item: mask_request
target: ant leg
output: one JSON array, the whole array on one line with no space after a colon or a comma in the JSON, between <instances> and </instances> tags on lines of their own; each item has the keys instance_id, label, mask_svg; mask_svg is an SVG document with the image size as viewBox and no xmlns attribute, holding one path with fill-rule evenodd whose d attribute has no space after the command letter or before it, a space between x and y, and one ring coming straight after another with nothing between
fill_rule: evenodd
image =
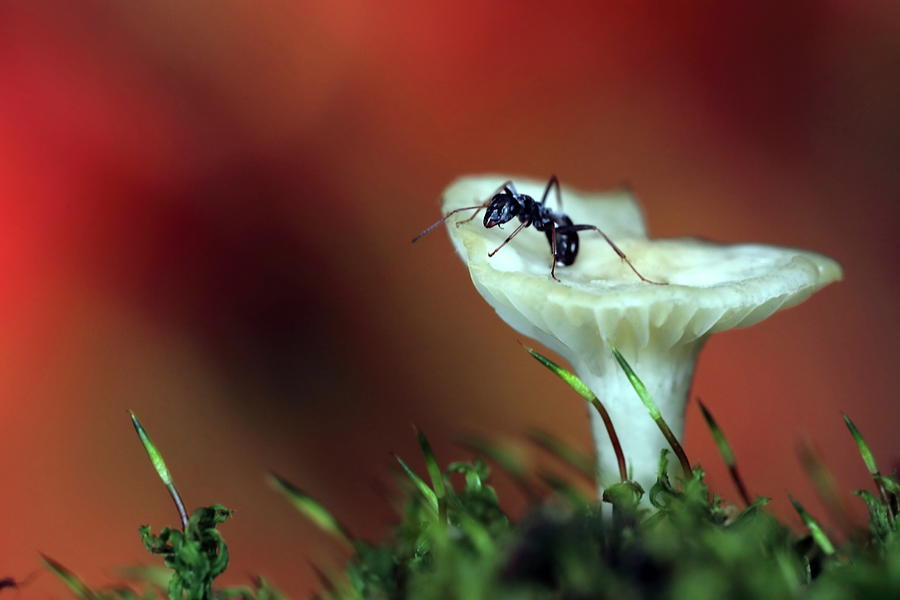
<instances>
[{"instance_id":1,"label":"ant leg","mask_svg":"<svg viewBox=\"0 0 900 600\"><path fill-rule=\"evenodd\" d=\"M530 224L530 221L523 221L504 241L501 245L488 254L489 257L492 257L514 237L521 231Z\"/></svg>"},{"instance_id":2,"label":"ant leg","mask_svg":"<svg viewBox=\"0 0 900 600\"><path fill-rule=\"evenodd\" d=\"M556 197L558 206L561 213L562 207L561 190L560 186L559 181L556 175L552 175L544 191L540 204L544 205L547 198L551 189L551 188L555 187L556 191Z\"/></svg>"},{"instance_id":3,"label":"ant leg","mask_svg":"<svg viewBox=\"0 0 900 600\"><path fill-rule=\"evenodd\" d=\"M559 231L583 231L590 230L595 231L600 234L615 252L643 282L656 285L666 285L666 283L654 281L647 278L642 275L631 262L620 248L601 230L597 227L592 225L572 225L568 226L559 227Z\"/></svg>"},{"instance_id":4,"label":"ant leg","mask_svg":"<svg viewBox=\"0 0 900 600\"><path fill-rule=\"evenodd\" d=\"M554 226L551 230L551 277L558 282L560 281L555 274L555 269L557 261L557 228Z\"/></svg>"},{"instance_id":5,"label":"ant leg","mask_svg":"<svg viewBox=\"0 0 900 600\"><path fill-rule=\"evenodd\" d=\"M443 223L453 215L459 212L467 210L476 210L480 211L481 209L485 208L486 204L481 205L459 208L451 211L440 219L419 233L412 239L412 243L414 243L429 233L438 226Z\"/></svg>"}]
</instances>

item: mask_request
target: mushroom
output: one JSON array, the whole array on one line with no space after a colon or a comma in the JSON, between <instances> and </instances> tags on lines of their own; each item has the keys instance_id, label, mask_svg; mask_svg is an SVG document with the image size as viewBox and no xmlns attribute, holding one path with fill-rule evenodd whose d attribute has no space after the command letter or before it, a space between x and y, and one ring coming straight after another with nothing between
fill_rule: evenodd
<instances>
[{"instance_id":1,"label":"mushroom","mask_svg":"<svg viewBox=\"0 0 900 600\"><path fill-rule=\"evenodd\" d=\"M580 250L574 265L555 269L559 282L550 278L550 252L546 235L526 228L491 258L488 254L501 244L510 230L485 229L480 219L468 219L469 211L446 221L452 242L467 266L476 289L509 326L560 354L606 406L620 438L631 478L647 490L656 480L660 451L668 445L614 360L607 342L617 347L640 376L675 435L682 439L685 411L696 360L705 340L713 333L757 323L781 309L798 304L826 284L841 279L841 267L831 259L810 251L755 244L724 245L689 238L649 240L637 204L627 191L591 194L565 189L563 210L577 223L596 224L616 243L645 277L665 285L643 283L598 233L580 232ZM483 203L500 183L513 178L518 191L539 199L545 184L532 180L494 175L461 177L444 192L443 213ZM592 431L598 455L598 485L603 488L616 481L616 460L600 417L591 411Z\"/></svg>"}]
</instances>

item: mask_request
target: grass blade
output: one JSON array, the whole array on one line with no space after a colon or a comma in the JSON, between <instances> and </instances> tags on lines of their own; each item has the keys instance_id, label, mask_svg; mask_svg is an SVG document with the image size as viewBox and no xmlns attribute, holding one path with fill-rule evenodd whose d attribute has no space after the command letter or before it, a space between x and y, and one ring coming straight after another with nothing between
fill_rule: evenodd
<instances>
[{"instance_id":1,"label":"grass blade","mask_svg":"<svg viewBox=\"0 0 900 600\"><path fill-rule=\"evenodd\" d=\"M161 454L151 440L133 411L129 411L133 425L142 444L154 468L157 472L159 477L166 486L171 486L173 482L164 460Z\"/></svg>"},{"instance_id":2,"label":"grass blade","mask_svg":"<svg viewBox=\"0 0 900 600\"><path fill-rule=\"evenodd\" d=\"M538 474L540 479L554 494L568 503L570 507L575 508L588 506L590 502L585 495L565 479L545 471Z\"/></svg>"},{"instance_id":3,"label":"grass blade","mask_svg":"<svg viewBox=\"0 0 900 600\"><path fill-rule=\"evenodd\" d=\"M854 423L847 414L843 414L843 418L857 446L862 459L867 469L872 477L881 498L888 508L888 513L892 523L896 515L893 510L896 505L896 499L893 503L891 496L884 486L882 476L878 468L873 454L859 431L856 427Z\"/></svg>"},{"instance_id":4,"label":"grass blade","mask_svg":"<svg viewBox=\"0 0 900 600\"><path fill-rule=\"evenodd\" d=\"M586 477L589 481L593 482L596 472L596 463L588 456L568 445L558 438L544 431L536 430L532 430L527 433L528 437L534 444L543 449L566 464L574 468L577 472Z\"/></svg>"},{"instance_id":5,"label":"grass blade","mask_svg":"<svg viewBox=\"0 0 900 600\"><path fill-rule=\"evenodd\" d=\"M322 530L346 542L351 543L353 538L345 527L320 503L285 479L274 473L269 473L268 480L271 486L286 498L293 507Z\"/></svg>"},{"instance_id":6,"label":"grass blade","mask_svg":"<svg viewBox=\"0 0 900 600\"><path fill-rule=\"evenodd\" d=\"M434 491L409 467L403 459L396 455L393 455L398 462L407 476L426 499L427 503L432 507L435 513L439 513L439 502L438 497Z\"/></svg>"},{"instance_id":7,"label":"grass blade","mask_svg":"<svg viewBox=\"0 0 900 600\"><path fill-rule=\"evenodd\" d=\"M59 579L63 581L72 593L78 598L85 600L98 600L99 596L92 590L74 573L63 565L48 556L41 554L41 558L46 565Z\"/></svg>"},{"instance_id":8,"label":"grass blade","mask_svg":"<svg viewBox=\"0 0 900 600\"><path fill-rule=\"evenodd\" d=\"M831 555L835 553L835 549L832 543L819 524L805 509L796 499L789 495L790 500L793 506L805 524L814 540L826 555Z\"/></svg>"},{"instance_id":9,"label":"grass blade","mask_svg":"<svg viewBox=\"0 0 900 600\"><path fill-rule=\"evenodd\" d=\"M140 565L125 565L127 566L117 567L116 572L122 577L132 582L154 587L160 590L166 590L173 575L173 571L164 567Z\"/></svg>"},{"instance_id":10,"label":"grass blade","mask_svg":"<svg viewBox=\"0 0 900 600\"><path fill-rule=\"evenodd\" d=\"M327 594L327 597L337 597L338 593L339 593L338 586L334 579L315 563L309 561L308 564L312 570L320 584L322 585Z\"/></svg>"},{"instance_id":11,"label":"grass blade","mask_svg":"<svg viewBox=\"0 0 900 600\"><path fill-rule=\"evenodd\" d=\"M447 491L442 471L437 461L430 444L423 432L414 426L419 445L423 453L426 465L438 503L438 510L441 521L446 522L447 512Z\"/></svg>"},{"instance_id":12,"label":"grass blade","mask_svg":"<svg viewBox=\"0 0 900 600\"><path fill-rule=\"evenodd\" d=\"M832 520L836 523L849 538L857 529L841 496L838 492L834 477L822 458L821 453L807 440L800 443L797 448L798 456L803 467L812 482L817 493Z\"/></svg>"},{"instance_id":13,"label":"grass blade","mask_svg":"<svg viewBox=\"0 0 900 600\"><path fill-rule=\"evenodd\" d=\"M679 461L685 477L690 477L692 473L690 463L682 446L662 416L657 405L653 400L645 386L619 351L612 343L608 342L614 357L620 366L650 415L671 447Z\"/></svg>"},{"instance_id":14,"label":"grass blade","mask_svg":"<svg viewBox=\"0 0 900 600\"><path fill-rule=\"evenodd\" d=\"M590 402L597 398L590 388L584 382L573 373L563 368L548 358L529 347L522 345L529 353L533 357L559 377L587 401Z\"/></svg>"},{"instance_id":15,"label":"grass blade","mask_svg":"<svg viewBox=\"0 0 900 600\"><path fill-rule=\"evenodd\" d=\"M873 477L879 473L877 465L874 456L858 429L848 415L843 414L843 419L851 434L858 448L859 452L866 467Z\"/></svg>"},{"instance_id":16,"label":"grass blade","mask_svg":"<svg viewBox=\"0 0 900 600\"><path fill-rule=\"evenodd\" d=\"M610 417L605 407L602 403L584 382L573 373L565 369L533 349L522 345L533 357L559 377L588 402L593 406L600 416L605 427L616 457L620 478L623 482L628 479L625 459L621 444Z\"/></svg>"},{"instance_id":17,"label":"grass blade","mask_svg":"<svg viewBox=\"0 0 900 600\"><path fill-rule=\"evenodd\" d=\"M139 438L151 462L157 473L169 492L176 506L182 525L183 530L187 529L189 520L185 506L180 495L175 487L169 471L161 454L153 443L133 411L129 411L132 423Z\"/></svg>"},{"instance_id":18,"label":"grass blade","mask_svg":"<svg viewBox=\"0 0 900 600\"><path fill-rule=\"evenodd\" d=\"M732 479L739 492L742 499L746 506L750 506L752 501L737 468L736 461L732 449L720 427L718 425L713 416L704 403L698 397L698 404L702 414L710 430L712 436L722 457L728 468Z\"/></svg>"}]
</instances>

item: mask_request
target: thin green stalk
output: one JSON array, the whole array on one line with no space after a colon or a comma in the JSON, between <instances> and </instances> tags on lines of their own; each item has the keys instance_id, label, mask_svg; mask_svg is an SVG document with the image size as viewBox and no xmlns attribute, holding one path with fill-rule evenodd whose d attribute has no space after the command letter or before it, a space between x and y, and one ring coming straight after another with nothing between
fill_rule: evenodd
<instances>
[{"instance_id":1,"label":"thin green stalk","mask_svg":"<svg viewBox=\"0 0 900 600\"><path fill-rule=\"evenodd\" d=\"M437 494L420 478L408 465L402 458L395 454L394 457L398 462L402 469L407 476L424 497L428 504L436 514L440 515L440 503Z\"/></svg>"},{"instance_id":2,"label":"thin green stalk","mask_svg":"<svg viewBox=\"0 0 900 600\"><path fill-rule=\"evenodd\" d=\"M811 480L818 495L833 521L837 523L845 534L849 536L855 532L856 528L846 506L838 493L833 474L828 468L817 449L807 440L798 445L797 450L800 461L804 469Z\"/></svg>"},{"instance_id":3,"label":"thin green stalk","mask_svg":"<svg viewBox=\"0 0 900 600\"><path fill-rule=\"evenodd\" d=\"M750 506L752 501L742 478L739 473L733 451L724 434L711 413L701 399L698 397L698 404L702 414L710 430L711 434L724 461L729 471L731 477L738 490L741 497L746 506Z\"/></svg>"},{"instance_id":4,"label":"thin green stalk","mask_svg":"<svg viewBox=\"0 0 900 600\"><path fill-rule=\"evenodd\" d=\"M882 476L878 468L873 454L859 431L856 427L854 423L847 414L843 414L843 418L857 446L862 459L874 482L882 500L888 508L888 516L892 525L894 521L896 502L891 501L892 496L885 488L882 481Z\"/></svg>"},{"instance_id":5,"label":"thin green stalk","mask_svg":"<svg viewBox=\"0 0 900 600\"><path fill-rule=\"evenodd\" d=\"M597 471L596 461L569 446L564 442L547 432L539 430L533 429L527 433L528 438L535 444L573 468L581 475L585 477L588 481L593 482Z\"/></svg>"},{"instance_id":6,"label":"thin green stalk","mask_svg":"<svg viewBox=\"0 0 900 600\"><path fill-rule=\"evenodd\" d=\"M427 471L432 482L432 486L438 502L438 511L441 522L447 523L447 487L445 484L444 477L430 444L423 432L413 425L413 428L416 433L418 442L423 453L426 464Z\"/></svg>"},{"instance_id":7,"label":"thin green stalk","mask_svg":"<svg viewBox=\"0 0 900 600\"><path fill-rule=\"evenodd\" d=\"M307 561L307 563L315 575L317 579L322 586L327 595L326 597L337 597L338 592L338 588L332 577L327 574L324 570L315 563L311 561Z\"/></svg>"},{"instance_id":8,"label":"thin green stalk","mask_svg":"<svg viewBox=\"0 0 900 600\"><path fill-rule=\"evenodd\" d=\"M323 505L282 477L274 473L269 473L268 480L272 487L288 500L293 507L321 529L341 540L353 544L353 537L345 526L332 515Z\"/></svg>"},{"instance_id":9,"label":"thin green stalk","mask_svg":"<svg viewBox=\"0 0 900 600\"><path fill-rule=\"evenodd\" d=\"M682 446L662 416L658 407L643 383L616 347L609 341L607 342L616 360L626 375L629 381L654 421L669 444L679 461L685 477L690 477L692 472L689 460Z\"/></svg>"},{"instance_id":10,"label":"thin green stalk","mask_svg":"<svg viewBox=\"0 0 900 600\"><path fill-rule=\"evenodd\" d=\"M809 530L814 540L820 547L826 555L831 555L835 553L835 549L832 543L819 524L805 509L796 499L789 495L789 498L793 506L800 516L806 526Z\"/></svg>"},{"instance_id":11,"label":"thin green stalk","mask_svg":"<svg viewBox=\"0 0 900 600\"><path fill-rule=\"evenodd\" d=\"M623 450L619 439L611 419L605 407L595 396L590 402L601 418L608 435L616 457L620 480L623 482L628 480L627 469Z\"/></svg>"},{"instance_id":12,"label":"thin green stalk","mask_svg":"<svg viewBox=\"0 0 900 600\"><path fill-rule=\"evenodd\" d=\"M539 362L552 371L588 402L599 414L603 422L615 454L621 482L628 481L627 469L624 455L621 444L611 419L605 407L585 383L574 374L532 349L522 344L525 349Z\"/></svg>"},{"instance_id":13,"label":"thin green stalk","mask_svg":"<svg viewBox=\"0 0 900 600\"><path fill-rule=\"evenodd\" d=\"M55 575L65 583L74 596L82 600L98 600L100 596L91 589L73 572L57 561L46 555L40 554L42 560Z\"/></svg>"},{"instance_id":14,"label":"thin green stalk","mask_svg":"<svg viewBox=\"0 0 900 600\"><path fill-rule=\"evenodd\" d=\"M129 411L133 425L140 440L147 454L159 477L166 487L176 506L182 525L183 532L187 529L189 520L185 506L180 495L175 487L172 479L167 467L161 454L151 440L133 411Z\"/></svg>"}]
</instances>

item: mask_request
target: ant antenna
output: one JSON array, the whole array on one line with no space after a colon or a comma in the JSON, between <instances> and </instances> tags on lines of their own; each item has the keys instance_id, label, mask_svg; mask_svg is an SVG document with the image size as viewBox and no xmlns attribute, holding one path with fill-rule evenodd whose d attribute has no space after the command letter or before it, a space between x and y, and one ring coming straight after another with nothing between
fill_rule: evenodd
<instances>
[{"instance_id":1,"label":"ant antenna","mask_svg":"<svg viewBox=\"0 0 900 600\"><path fill-rule=\"evenodd\" d=\"M504 191L514 196L518 195L512 180L507 180L500 185L495 191L490 194L485 202L477 206L464 207L453 210L415 236L411 241L414 243L429 233L435 228L442 224L451 216L459 212L467 210L476 210L476 213L464 220L459 222L458 224L466 223L474 219L480 210L485 208L489 205L492 198L497 194Z\"/></svg>"},{"instance_id":2,"label":"ant antenna","mask_svg":"<svg viewBox=\"0 0 900 600\"><path fill-rule=\"evenodd\" d=\"M462 211L469 210L481 209L485 207L483 203L482 205L473 206L460 208L453 210L434 223L423 230L412 239L412 243L414 243L429 233L448 219L455 214Z\"/></svg>"}]
</instances>

